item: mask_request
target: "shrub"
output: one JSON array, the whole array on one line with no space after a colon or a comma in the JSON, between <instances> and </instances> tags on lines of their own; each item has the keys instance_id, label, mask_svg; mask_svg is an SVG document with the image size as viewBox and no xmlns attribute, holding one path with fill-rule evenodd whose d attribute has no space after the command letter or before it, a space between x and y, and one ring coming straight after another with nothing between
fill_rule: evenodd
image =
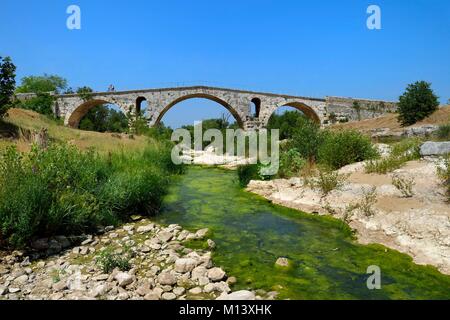
<instances>
[{"instance_id":1,"label":"shrub","mask_svg":"<svg viewBox=\"0 0 450 320\"><path fill-rule=\"evenodd\" d=\"M97 225L110 225L116 223L137 211L143 214L152 214L158 209L168 184L170 174L176 170L170 159L170 147L156 143L145 151L132 154L119 153L111 154L107 157L101 156L92 151L82 152L73 146L51 144L47 150L34 147L30 153L22 154L12 147L8 148L0 157L0 230L0 239L12 246L23 246L33 238L61 234L74 234L93 231Z\"/></svg>"},{"instance_id":2,"label":"shrub","mask_svg":"<svg viewBox=\"0 0 450 320\"><path fill-rule=\"evenodd\" d=\"M96 262L102 269L103 273L107 274L111 272L117 268L122 271L127 271L131 269L131 265L130 265L129 261L132 257L132 253L128 247L124 247L124 252L120 254L114 251L112 247L106 247L100 254L97 258Z\"/></svg>"},{"instance_id":3,"label":"shrub","mask_svg":"<svg viewBox=\"0 0 450 320\"><path fill-rule=\"evenodd\" d=\"M402 167L406 162L418 159L420 158L420 150L421 140L417 138L411 138L409 139L405 139L393 145L391 153L388 157L378 160L373 161L373 160L366 162L365 169L366 173L372 173L385 174L393 171Z\"/></svg>"},{"instance_id":4,"label":"shrub","mask_svg":"<svg viewBox=\"0 0 450 320\"><path fill-rule=\"evenodd\" d=\"M394 175L392 178L392 184L401 192L404 197L409 198L413 196L414 195L413 191L413 187L415 183L414 179L410 177L410 179L402 177L398 175Z\"/></svg>"},{"instance_id":5,"label":"shrub","mask_svg":"<svg viewBox=\"0 0 450 320\"><path fill-rule=\"evenodd\" d=\"M364 188L362 197L360 201L356 203L353 203L347 206L345 210L343 219L347 222L349 222L353 213L353 211L357 210L361 212L364 216L369 217L373 216L376 213L373 207L376 203L377 199L376 187L373 187L367 190Z\"/></svg>"},{"instance_id":6,"label":"shrub","mask_svg":"<svg viewBox=\"0 0 450 320\"><path fill-rule=\"evenodd\" d=\"M340 174L336 171L324 170L319 170L317 178L314 178L309 182L313 188L321 190L322 196L327 196L331 191L339 189L342 187L348 177L347 175Z\"/></svg>"},{"instance_id":7,"label":"shrub","mask_svg":"<svg viewBox=\"0 0 450 320\"><path fill-rule=\"evenodd\" d=\"M436 133L436 135L440 140L444 140L446 141L450 140L450 122L449 124L445 124L440 126L439 127Z\"/></svg>"},{"instance_id":8,"label":"shrub","mask_svg":"<svg viewBox=\"0 0 450 320\"><path fill-rule=\"evenodd\" d=\"M373 146L369 138L355 131L343 130L336 132L327 132L324 136L323 143L319 146L318 153L318 158L320 163L328 166L332 169L338 169L346 165L353 163L375 158L378 156L378 152Z\"/></svg>"},{"instance_id":9,"label":"shrub","mask_svg":"<svg viewBox=\"0 0 450 320\"><path fill-rule=\"evenodd\" d=\"M400 98L398 106L398 110L399 114L398 119L403 126L411 125L427 117L437 110L439 104L438 97L436 96L431 88L431 84L424 81L420 81L413 84L408 85L405 93Z\"/></svg>"},{"instance_id":10,"label":"shrub","mask_svg":"<svg viewBox=\"0 0 450 320\"><path fill-rule=\"evenodd\" d=\"M54 103L55 99L55 98L48 93L40 92L35 94L37 95L36 96L27 100L23 101L21 101L19 105L21 108L30 110L46 115L52 115L53 111L52 107Z\"/></svg>"},{"instance_id":11,"label":"shrub","mask_svg":"<svg viewBox=\"0 0 450 320\"><path fill-rule=\"evenodd\" d=\"M314 163L317 157L319 147L322 143L324 138L319 125L315 123L311 120L304 118L299 118L298 121L297 128L294 129L292 133L293 137L289 144L289 148L295 148L303 158L307 159L310 163Z\"/></svg>"},{"instance_id":12,"label":"shrub","mask_svg":"<svg viewBox=\"0 0 450 320\"><path fill-rule=\"evenodd\" d=\"M446 155L448 156L444 159L443 167L438 167L438 172L437 170L438 175L442 181L444 185L445 189L446 188L448 200L450 201L450 155Z\"/></svg>"},{"instance_id":13,"label":"shrub","mask_svg":"<svg viewBox=\"0 0 450 320\"><path fill-rule=\"evenodd\" d=\"M279 178L287 178L300 175L301 171L306 166L306 162L301 156L298 150L294 148L287 151L280 153L280 166L278 174Z\"/></svg>"},{"instance_id":14,"label":"shrub","mask_svg":"<svg viewBox=\"0 0 450 320\"><path fill-rule=\"evenodd\" d=\"M242 165L237 168L237 172L239 181L239 183L242 187L246 187L251 180L257 180L260 178L259 173L259 166L256 164L245 164L247 165Z\"/></svg>"}]
</instances>

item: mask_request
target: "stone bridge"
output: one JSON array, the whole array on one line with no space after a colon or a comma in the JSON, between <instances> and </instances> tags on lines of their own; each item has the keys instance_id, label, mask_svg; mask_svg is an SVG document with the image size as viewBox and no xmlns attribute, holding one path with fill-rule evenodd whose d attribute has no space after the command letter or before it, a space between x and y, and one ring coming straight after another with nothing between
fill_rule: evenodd
<instances>
[{"instance_id":1,"label":"stone bridge","mask_svg":"<svg viewBox=\"0 0 450 320\"><path fill-rule=\"evenodd\" d=\"M266 127L270 117L279 108L285 106L291 106L301 111L307 116L321 125L326 125L333 122L345 122L375 117L396 110L396 103L382 101L333 97L315 98L269 93L201 86L185 87L109 92L94 92L86 101L77 94L56 95L56 102L54 108L55 115L64 119L65 126L77 127L84 115L93 107L104 104L115 104L125 113L137 114L140 110L142 102L147 101L148 105L146 115L149 125L153 126L159 123L167 111L179 102L193 98L202 98L211 100L220 104L232 114L241 128L247 130L258 129Z\"/></svg>"}]
</instances>

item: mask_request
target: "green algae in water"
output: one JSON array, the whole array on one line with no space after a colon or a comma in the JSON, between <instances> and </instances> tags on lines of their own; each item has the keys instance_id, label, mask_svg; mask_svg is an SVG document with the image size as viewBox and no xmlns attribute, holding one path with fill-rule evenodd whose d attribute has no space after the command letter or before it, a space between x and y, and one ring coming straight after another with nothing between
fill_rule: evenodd
<instances>
[{"instance_id":1,"label":"green algae in water","mask_svg":"<svg viewBox=\"0 0 450 320\"><path fill-rule=\"evenodd\" d=\"M161 212L157 218L160 223L176 223L193 230L208 227L212 232L211 236L217 245L214 255L214 262L225 269L229 275L237 276L238 282L233 289L254 289L275 290L280 293L280 298L301 299L450 299L450 277L440 273L433 267L415 265L409 256L379 245L359 245L353 240L351 230L341 221L328 217L320 217L275 205L260 197L244 191L238 185L235 172L214 168L191 167L184 176L179 177L170 190L169 195L165 198ZM381 269L382 290L368 290L366 284L369 275L365 272L370 265L378 265ZM286 269L276 267L275 262L280 257L287 257L293 265Z\"/></svg>"}]
</instances>

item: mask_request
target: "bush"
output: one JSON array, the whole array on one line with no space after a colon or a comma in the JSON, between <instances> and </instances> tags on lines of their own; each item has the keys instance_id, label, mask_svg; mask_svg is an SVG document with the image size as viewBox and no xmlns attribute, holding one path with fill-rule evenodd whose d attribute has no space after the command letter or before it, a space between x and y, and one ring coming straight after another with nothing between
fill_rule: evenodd
<instances>
[{"instance_id":1,"label":"bush","mask_svg":"<svg viewBox=\"0 0 450 320\"><path fill-rule=\"evenodd\" d=\"M327 132L324 136L323 143L319 146L318 153L318 158L320 163L328 166L332 169L336 170L346 165L353 163L375 158L378 156L378 152L373 146L369 138L355 131L342 130L344 131L332 132Z\"/></svg>"},{"instance_id":2,"label":"bush","mask_svg":"<svg viewBox=\"0 0 450 320\"><path fill-rule=\"evenodd\" d=\"M365 168L366 173L372 173L385 174L401 168L406 162L418 159L420 158L420 152L421 140L417 138L411 138L409 139L405 139L393 145L391 153L389 157L374 161L370 161L366 163Z\"/></svg>"},{"instance_id":3,"label":"bush","mask_svg":"<svg viewBox=\"0 0 450 320\"><path fill-rule=\"evenodd\" d=\"M413 178L407 179L409 178L404 178L400 176L396 175L395 174L392 178L392 184L401 192L404 197L409 198L413 196L414 195L413 191L413 187L415 183L414 179Z\"/></svg>"},{"instance_id":4,"label":"bush","mask_svg":"<svg viewBox=\"0 0 450 320\"><path fill-rule=\"evenodd\" d=\"M301 155L297 149L293 148L288 150L289 151L280 152L280 165L278 175L281 178L287 178L300 175L302 170L306 164L306 160L301 157Z\"/></svg>"},{"instance_id":5,"label":"bush","mask_svg":"<svg viewBox=\"0 0 450 320\"><path fill-rule=\"evenodd\" d=\"M450 201L450 155L448 155L444 160L444 162L443 167L438 167L438 175L442 181L447 192L448 201Z\"/></svg>"},{"instance_id":6,"label":"bush","mask_svg":"<svg viewBox=\"0 0 450 320\"><path fill-rule=\"evenodd\" d=\"M119 153L105 157L92 152L82 152L73 146L55 144L45 150L34 147L30 153L22 154L12 147L8 148L0 157L0 239L12 246L20 247L36 237L43 237L58 234L75 234L94 231L97 225L114 225L132 213L152 214L158 209L168 184L169 176L175 169L170 159L170 148L160 144L156 144L145 151L132 154Z\"/></svg>"},{"instance_id":7,"label":"bush","mask_svg":"<svg viewBox=\"0 0 450 320\"><path fill-rule=\"evenodd\" d=\"M129 261L133 255L128 247L124 247L124 252L120 254L115 252L112 247L108 247L104 250L103 250L97 258L96 262L102 269L103 273L107 274L111 272L117 268L122 271L127 271L131 269L131 266Z\"/></svg>"},{"instance_id":8,"label":"bush","mask_svg":"<svg viewBox=\"0 0 450 320\"><path fill-rule=\"evenodd\" d=\"M54 97L47 93L37 93L35 97L29 99L24 101L19 102L19 107L37 112L41 114L48 115L52 115L53 113L53 109L52 109L55 99Z\"/></svg>"},{"instance_id":9,"label":"bush","mask_svg":"<svg viewBox=\"0 0 450 320\"><path fill-rule=\"evenodd\" d=\"M323 196L327 196L331 191L340 189L343 185L348 177L347 175L340 174L335 171L323 170L319 170L317 178L312 179L310 183L312 187L320 190Z\"/></svg>"},{"instance_id":10,"label":"bush","mask_svg":"<svg viewBox=\"0 0 450 320\"><path fill-rule=\"evenodd\" d=\"M306 118L299 118L298 121L297 128L294 129L292 135L292 139L289 143L289 148L295 148L303 158L308 160L310 163L314 163L316 160L319 148L323 141L324 137L320 129L320 126L311 120Z\"/></svg>"},{"instance_id":11,"label":"bush","mask_svg":"<svg viewBox=\"0 0 450 320\"><path fill-rule=\"evenodd\" d=\"M431 84L424 81L420 81L413 84L408 85L405 93L400 98L398 106L399 117L398 118L399 122L404 126L411 125L427 117L437 110L439 104L438 97L436 96L431 88Z\"/></svg>"},{"instance_id":12,"label":"bush","mask_svg":"<svg viewBox=\"0 0 450 320\"><path fill-rule=\"evenodd\" d=\"M260 179L259 172L259 166L256 164L248 164L244 165L238 166L237 171L240 187L246 187L251 180L256 180Z\"/></svg>"},{"instance_id":13,"label":"bush","mask_svg":"<svg viewBox=\"0 0 450 320\"><path fill-rule=\"evenodd\" d=\"M447 141L450 140L450 123L448 124L447 124L439 126L438 131L437 129L436 135L438 138L438 139Z\"/></svg>"}]
</instances>

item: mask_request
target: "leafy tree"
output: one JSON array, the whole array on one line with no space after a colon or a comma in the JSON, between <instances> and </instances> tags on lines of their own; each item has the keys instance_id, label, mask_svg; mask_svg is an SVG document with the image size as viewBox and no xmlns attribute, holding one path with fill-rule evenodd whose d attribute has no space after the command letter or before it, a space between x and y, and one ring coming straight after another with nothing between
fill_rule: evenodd
<instances>
[{"instance_id":1,"label":"leafy tree","mask_svg":"<svg viewBox=\"0 0 450 320\"><path fill-rule=\"evenodd\" d=\"M353 101L353 105L352 106L353 108L356 112L357 113L358 121L361 121L361 106L359 102L357 101Z\"/></svg>"},{"instance_id":2,"label":"leafy tree","mask_svg":"<svg viewBox=\"0 0 450 320\"><path fill-rule=\"evenodd\" d=\"M30 76L22 78L20 86L16 90L17 93L35 93L36 96L25 101L21 102L20 106L25 109L29 109L39 113L49 115L53 114L52 106L53 106L55 99L51 93L59 93L67 88L67 80L61 77L54 75L49 75L45 74L42 76Z\"/></svg>"},{"instance_id":3,"label":"leafy tree","mask_svg":"<svg viewBox=\"0 0 450 320\"><path fill-rule=\"evenodd\" d=\"M0 119L4 116L11 105L12 95L13 97L16 82L15 81L15 76L16 66L12 62L9 56L4 58L0 57Z\"/></svg>"},{"instance_id":4,"label":"leafy tree","mask_svg":"<svg viewBox=\"0 0 450 320\"><path fill-rule=\"evenodd\" d=\"M295 148L300 154L304 158L308 160L311 164L316 161L319 147L324 139L324 134L321 132L319 124L318 124L307 118L299 118L295 127L292 132L292 138L289 143L289 148Z\"/></svg>"},{"instance_id":5,"label":"leafy tree","mask_svg":"<svg viewBox=\"0 0 450 320\"><path fill-rule=\"evenodd\" d=\"M84 130L102 132L126 132L128 129L128 121L126 115L119 111L109 108L105 105L101 105L94 108L89 111L83 118L80 122L79 129Z\"/></svg>"},{"instance_id":6,"label":"leafy tree","mask_svg":"<svg viewBox=\"0 0 450 320\"><path fill-rule=\"evenodd\" d=\"M280 115L273 114L269 120L268 126L268 130L273 129L280 129L279 135L281 140L288 139L292 138L295 130L298 126L302 124L306 118L304 114L295 110L291 111L287 111Z\"/></svg>"},{"instance_id":7,"label":"leafy tree","mask_svg":"<svg viewBox=\"0 0 450 320\"><path fill-rule=\"evenodd\" d=\"M431 88L431 84L424 81L420 81L413 84L409 84L404 94L400 98L398 106L399 115L398 118L399 122L404 126L411 125L427 117L437 110L439 105L438 98Z\"/></svg>"},{"instance_id":8,"label":"leafy tree","mask_svg":"<svg viewBox=\"0 0 450 320\"><path fill-rule=\"evenodd\" d=\"M67 87L67 80L63 78L56 75L49 75L45 74L42 76L30 76L22 78L21 85L17 88L16 93L47 93L52 92L59 93L64 91Z\"/></svg>"},{"instance_id":9,"label":"leafy tree","mask_svg":"<svg viewBox=\"0 0 450 320\"><path fill-rule=\"evenodd\" d=\"M76 92L84 101L88 101L92 99L92 97L93 89L87 86L82 86L84 87L79 87Z\"/></svg>"}]
</instances>

